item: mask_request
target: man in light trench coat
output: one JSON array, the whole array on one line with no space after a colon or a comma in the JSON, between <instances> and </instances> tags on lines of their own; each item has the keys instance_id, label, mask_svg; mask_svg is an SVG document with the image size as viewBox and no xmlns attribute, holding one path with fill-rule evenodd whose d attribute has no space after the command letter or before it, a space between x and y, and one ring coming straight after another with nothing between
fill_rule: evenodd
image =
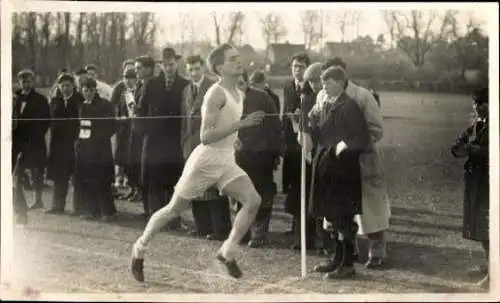
<instances>
[{"instance_id":1,"label":"man in light trench coat","mask_svg":"<svg viewBox=\"0 0 500 303\"><path fill-rule=\"evenodd\" d=\"M377 103L374 97L370 91L349 81L345 92L357 102L364 114L367 124L371 139L371 143L369 149L360 156L360 162L362 178L362 207L363 211L362 215L355 216L359 227L357 234L367 236L369 242L368 261L364 264L368 268L378 268L382 267L386 254L386 231L389 226L389 219L391 214L390 205L385 186L380 156L380 152L376 145L382 138L383 132L382 117ZM323 68L325 69L331 66L338 65L346 69L346 64L341 58L335 57L326 62ZM323 90L318 93L317 102L323 102L326 95ZM328 222L324 222L324 228L328 229Z\"/></svg>"}]
</instances>

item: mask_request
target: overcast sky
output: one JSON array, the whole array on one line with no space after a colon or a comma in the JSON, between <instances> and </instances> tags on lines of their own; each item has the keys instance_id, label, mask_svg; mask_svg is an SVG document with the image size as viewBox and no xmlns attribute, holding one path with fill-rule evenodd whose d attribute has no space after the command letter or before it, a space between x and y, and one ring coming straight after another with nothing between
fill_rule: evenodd
<instances>
[{"instance_id":1,"label":"overcast sky","mask_svg":"<svg viewBox=\"0 0 500 303\"><path fill-rule=\"evenodd\" d=\"M244 27L243 42L248 43L257 48L264 49L265 43L262 34L260 18L267 11L249 10L242 10L245 14ZM387 29L380 10L376 9L366 9L357 11L361 13L361 18L358 31L361 36L370 35L375 39L381 33L387 33ZM158 18L162 32L158 38L158 44L163 44L167 41L176 42L180 42L182 33L179 26L181 18L179 13L174 15L169 14L168 19L166 16ZM289 41L292 43L303 43L303 35L301 27L300 10L279 12L289 33L282 40L282 42ZM190 11L189 16L193 18L195 25L195 32L197 36L206 37L213 41L215 40L215 35L214 26L209 11ZM323 14L330 17L330 22L324 22L324 30L326 34L326 41L341 41L341 34L336 19L343 14L341 10L328 10ZM469 9L460 11L459 16L460 24L465 27L471 15L476 20L483 23L483 27L486 27L487 21L482 15L480 10L473 10ZM345 39L350 40L356 37L356 28L352 26L346 30ZM441 24L437 19L434 24L437 30ZM229 13L219 13L219 16L227 16ZM183 34L189 35L190 30L186 29Z\"/></svg>"},{"instance_id":2,"label":"overcast sky","mask_svg":"<svg viewBox=\"0 0 500 303\"><path fill-rule=\"evenodd\" d=\"M268 11L278 11L282 17L288 33L283 42L287 40L291 43L303 43L303 34L301 28L300 11L308 9L322 9L326 15L331 15L330 23L324 22L324 29L327 36L325 41L340 41L341 36L335 21L335 15L342 14L342 10L352 10L357 9L362 15L359 27L359 35L369 35L375 38L381 33L387 33L387 29L380 12L383 9L409 10L414 9L425 11L433 10L442 12L446 9L460 10L459 18L461 25L465 26L470 16L481 23L488 33L498 29L498 5L494 3L437 3L433 2L407 3L402 2L392 3L375 2L349 3L274 3L270 2L262 3L248 3L234 2L230 3L200 2L196 3L192 2L90 2L68 1L9 1L1 4L5 7L9 6L16 11L37 11L64 12L118 12L156 12L161 30L158 36L157 43L161 46L168 42L179 42L182 34L179 17L182 12L189 12L196 24L196 37L205 37L213 41L215 36L213 23L210 16L210 12L217 11L219 15L227 14L231 11L239 10L245 13L243 43L248 43L257 48L265 48L265 43L262 34L259 16ZM346 41L355 37L355 31L353 27L346 30ZM439 22L435 22L435 26L439 28Z\"/></svg>"}]
</instances>

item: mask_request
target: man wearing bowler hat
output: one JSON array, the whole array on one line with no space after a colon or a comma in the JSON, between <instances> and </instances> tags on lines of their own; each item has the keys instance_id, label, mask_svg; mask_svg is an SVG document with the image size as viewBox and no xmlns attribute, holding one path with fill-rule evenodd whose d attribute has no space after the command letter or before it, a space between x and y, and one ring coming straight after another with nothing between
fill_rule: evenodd
<instances>
[{"instance_id":1,"label":"man wearing bowler hat","mask_svg":"<svg viewBox=\"0 0 500 303\"><path fill-rule=\"evenodd\" d=\"M162 79L162 83L163 89L161 98L153 98L149 104L145 104L148 116L158 116L164 118L158 119L149 119L147 131L145 135L143 152L144 166L144 178L146 185L148 204L150 208L149 213L151 214L163 207L170 197L183 169L183 162L182 149L180 144L181 138L181 107L184 89L190 82L178 74L178 62L181 57L171 48L168 47L163 50L163 75L159 75L157 80ZM178 229L182 228L180 217L179 219L173 221L168 227L172 229Z\"/></svg>"}]
</instances>

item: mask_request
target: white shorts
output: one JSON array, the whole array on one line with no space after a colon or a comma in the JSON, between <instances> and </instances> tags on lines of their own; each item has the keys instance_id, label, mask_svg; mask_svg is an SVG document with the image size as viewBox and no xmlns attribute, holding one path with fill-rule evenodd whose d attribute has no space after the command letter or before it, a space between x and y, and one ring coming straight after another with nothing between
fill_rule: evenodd
<instances>
[{"instance_id":1,"label":"white shorts","mask_svg":"<svg viewBox=\"0 0 500 303\"><path fill-rule=\"evenodd\" d=\"M175 193L183 199L192 200L203 195L205 191L214 185L216 185L221 193L228 184L238 178L247 175L236 163L234 151L230 150L223 150L199 144L193 151L188 158L186 162L181 176L175 187Z\"/></svg>"}]
</instances>

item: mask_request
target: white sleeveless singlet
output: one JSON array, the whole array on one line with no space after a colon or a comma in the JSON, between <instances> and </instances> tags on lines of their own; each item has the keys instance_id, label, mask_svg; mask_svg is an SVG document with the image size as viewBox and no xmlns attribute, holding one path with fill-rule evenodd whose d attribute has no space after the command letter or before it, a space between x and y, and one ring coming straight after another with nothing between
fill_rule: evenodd
<instances>
[{"instance_id":1,"label":"white sleeveless singlet","mask_svg":"<svg viewBox=\"0 0 500 303\"><path fill-rule=\"evenodd\" d=\"M239 96L239 100L235 100L235 99L227 90L217 83L213 85L218 87L224 91L226 101L220 112L220 114L215 126L217 128L222 127L226 127L237 122L241 120L242 115L243 111L243 99L244 95L242 91L238 89L237 90ZM216 149L232 151L234 150L234 144L239 132L234 132L234 133L216 142L210 143L205 146L216 148Z\"/></svg>"}]
</instances>

